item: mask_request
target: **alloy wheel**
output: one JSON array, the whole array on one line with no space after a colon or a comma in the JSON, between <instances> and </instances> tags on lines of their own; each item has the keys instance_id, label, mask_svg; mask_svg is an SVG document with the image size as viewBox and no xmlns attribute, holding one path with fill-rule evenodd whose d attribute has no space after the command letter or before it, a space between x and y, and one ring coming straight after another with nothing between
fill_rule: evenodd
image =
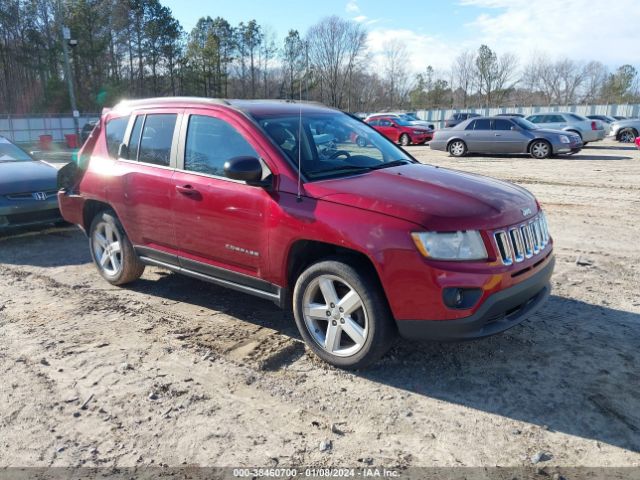
<instances>
[{"instance_id":1,"label":"alloy wheel","mask_svg":"<svg viewBox=\"0 0 640 480\"><path fill-rule=\"evenodd\" d=\"M546 158L550 152L549 145L545 142L535 142L531 147L531 152L534 157L540 159Z\"/></svg>"},{"instance_id":2,"label":"alloy wheel","mask_svg":"<svg viewBox=\"0 0 640 480\"><path fill-rule=\"evenodd\" d=\"M108 276L116 276L121 271L123 266L122 255L122 241L120 234L114 226L106 222L99 222L96 227L93 233L93 249L94 257L100 269Z\"/></svg>"},{"instance_id":3,"label":"alloy wheel","mask_svg":"<svg viewBox=\"0 0 640 480\"><path fill-rule=\"evenodd\" d=\"M620 137L620 141L623 143L633 143L635 140L635 136L632 130L625 130L621 132Z\"/></svg>"},{"instance_id":4,"label":"alloy wheel","mask_svg":"<svg viewBox=\"0 0 640 480\"><path fill-rule=\"evenodd\" d=\"M332 355L343 357L351 356L359 352L364 346L369 333L367 313L362 299L355 289L342 279L333 275L321 275L311 281L304 292L303 301L303 314L305 324L314 341L324 350Z\"/></svg>"},{"instance_id":5,"label":"alloy wheel","mask_svg":"<svg viewBox=\"0 0 640 480\"><path fill-rule=\"evenodd\" d=\"M463 142L461 141L454 141L450 146L450 153L455 156L459 156L463 155L465 150L465 146Z\"/></svg>"}]
</instances>

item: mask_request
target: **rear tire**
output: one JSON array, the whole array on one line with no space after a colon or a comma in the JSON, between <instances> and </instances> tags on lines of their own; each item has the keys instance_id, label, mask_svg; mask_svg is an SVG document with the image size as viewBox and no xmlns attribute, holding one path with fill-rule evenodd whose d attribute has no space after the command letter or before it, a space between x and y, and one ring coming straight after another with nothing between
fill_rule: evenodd
<instances>
[{"instance_id":1,"label":"rear tire","mask_svg":"<svg viewBox=\"0 0 640 480\"><path fill-rule=\"evenodd\" d=\"M536 140L530 145L529 152L532 157L536 159L545 159L551 156L552 152L552 148L550 143L545 140Z\"/></svg>"},{"instance_id":2,"label":"rear tire","mask_svg":"<svg viewBox=\"0 0 640 480\"><path fill-rule=\"evenodd\" d=\"M450 155L454 157L460 157L464 156L467 152L467 147L465 142L461 140L454 140L448 144L447 149Z\"/></svg>"},{"instance_id":3,"label":"rear tire","mask_svg":"<svg viewBox=\"0 0 640 480\"><path fill-rule=\"evenodd\" d=\"M411 140L408 134L404 133L400 136L400 144L403 146L408 146L411 142Z\"/></svg>"},{"instance_id":4,"label":"rear tire","mask_svg":"<svg viewBox=\"0 0 640 480\"><path fill-rule=\"evenodd\" d=\"M296 282L293 294L293 308L295 320L301 335L308 346L316 355L329 364L345 369L357 369L366 367L376 361L386 353L395 338L395 325L381 287L365 267L338 258L324 260L312 265L301 274Z\"/></svg>"},{"instance_id":5,"label":"rear tire","mask_svg":"<svg viewBox=\"0 0 640 480\"><path fill-rule=\"evenodd\" d=\"M114 212L107 210L97 214L90 225L89 235L90 251L95 265L102 276L113 285L122 285L137 280L143 274L145 266L139 259L120 222Z\"/></svg>"}]
</instances>

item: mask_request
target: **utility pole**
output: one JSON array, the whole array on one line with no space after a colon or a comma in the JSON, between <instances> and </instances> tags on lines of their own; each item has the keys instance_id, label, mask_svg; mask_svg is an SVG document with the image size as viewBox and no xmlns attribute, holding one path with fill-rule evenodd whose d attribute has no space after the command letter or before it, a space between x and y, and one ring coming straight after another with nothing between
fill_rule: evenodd
<instances>
[{"instance_id":1,"label":"utility pole","mask_svg":"<svg viewBox=\"0 0 640 480\"><path fill-rule=\"evenodd\" d=\"M80 137L79 118L79 112L77 109L76 99L71 71L68 48L77 44L77 40L72 40L71 37L70 29L63 25L62 30L63 42L62 42L65 70L65 76L67 81L70 100L76 135L79 141Z\"/></svg>"}]
</instances>

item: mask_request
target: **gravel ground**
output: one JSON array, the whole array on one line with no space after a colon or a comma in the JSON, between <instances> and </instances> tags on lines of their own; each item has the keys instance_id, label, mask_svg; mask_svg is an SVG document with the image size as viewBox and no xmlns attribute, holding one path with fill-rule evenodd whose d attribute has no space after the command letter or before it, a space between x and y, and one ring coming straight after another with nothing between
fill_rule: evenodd
<instances>
[{"instance_id":1,"label":"gravel ground","mask_svg":"<svg viewBox=\"0 0 640 480\"><path fill-rule=\"evenodd\" d=\"M112 287L101 279L91 264L85 236L73 227L24 231L0 238L0 466L251 466L328 465L357 467L374 466L640 466L640 261L640 153L632 147L604 141L575 156L538 161L525 157L470 157L455 160L425 147L408 147L421 161L510 180L532 190L546 209L558 259L549 303L530 319L502 335L466 343L399 343L379 364L363 372L347 373L327 366L305 351L290 315L270 303L151 267L141 280L125 288Z\"/></svg>"}]
</instances>

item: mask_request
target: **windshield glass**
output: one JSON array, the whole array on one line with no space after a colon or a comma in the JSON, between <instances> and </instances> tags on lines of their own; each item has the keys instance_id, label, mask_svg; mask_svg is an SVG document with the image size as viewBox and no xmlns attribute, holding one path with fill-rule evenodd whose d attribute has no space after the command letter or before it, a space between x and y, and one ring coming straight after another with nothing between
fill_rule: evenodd
<instances>
[{"instance_id":1,"label":"windshield glass","mask_svg":"<svg viewBox=\"0 0 640 480\"><path fill-rule=\"evenodd\" d=\"M20 148L13 144L8 140L0 136L0 163L6 162L27 161L32 161L34 160L30 155Z\"/></svg>"},{"instance_id":2,"label":"windshield glass","mask_svg":"<svg viewBox=\"0 0 640 480\"><path fill-rule=\"evenodd\" d=\"M528 130L535 130L539 128L533 123L525 119L518 117L511 117L511 120L522 128Z\"/></svg>"},{"instance_id":3,"label":"windshield glass","mask_svg":"<svg viewBox=\"0 0 640 480\"><path fill-rule=\"evenodd\" d=\"M302 174L311 180L353 174L404 163L414 163L411 158L387 139L365 124L343 113L337 112L303 113L301 117L289 114L262 114L253 116L264 131L281 149L296 168L300 159ZM300 124L302 128L299 135Z\"/></svg>"}]
</instances>

